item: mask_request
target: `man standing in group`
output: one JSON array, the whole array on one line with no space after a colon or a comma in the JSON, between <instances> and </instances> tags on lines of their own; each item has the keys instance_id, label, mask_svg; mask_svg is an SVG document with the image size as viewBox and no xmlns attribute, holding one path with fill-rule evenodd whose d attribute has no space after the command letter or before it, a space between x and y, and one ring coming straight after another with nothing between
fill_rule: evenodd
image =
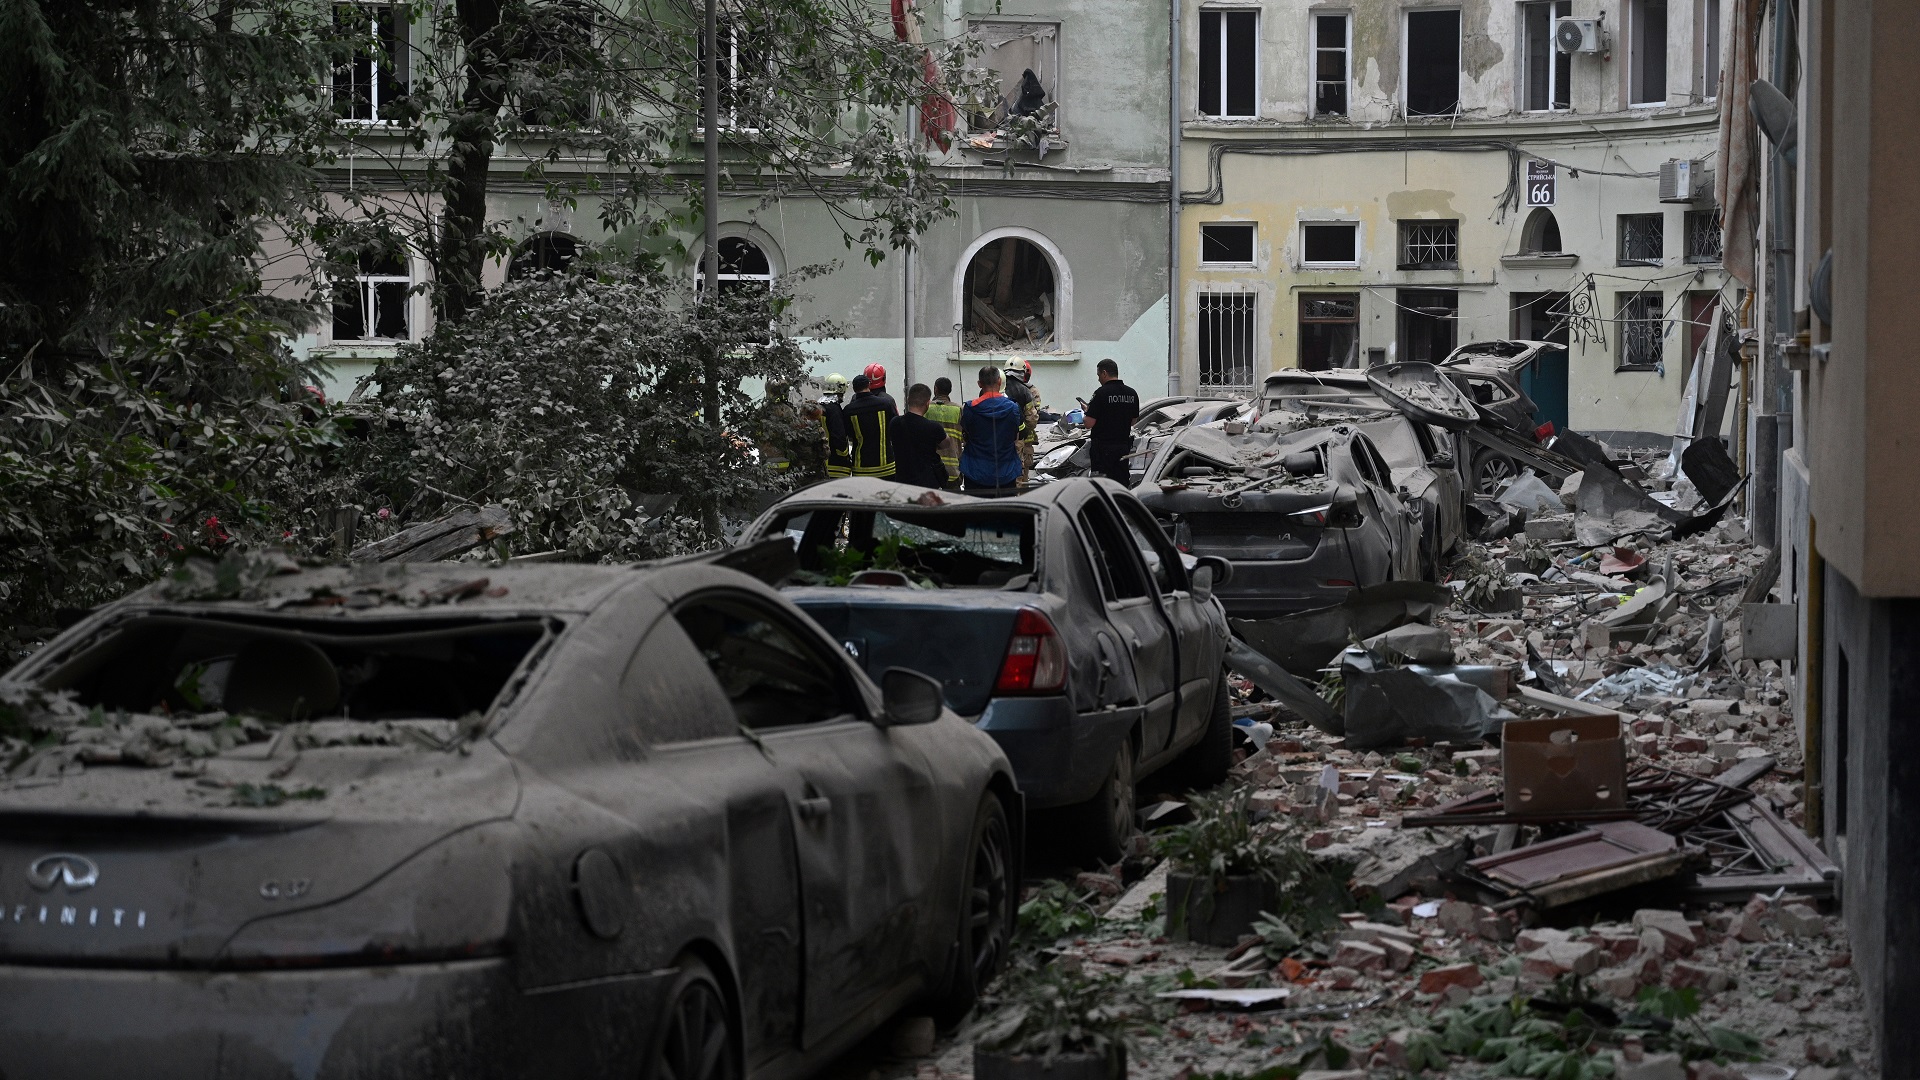
<instances>
[{"instance_id":1,"label":"man standing in group","mask_svg":"<svg viewBox=\"0 0 1920 1080\"><path fill-rule=\"evenodd\" d=\"M959 466L967 493L989 497L1012 495L1021 474L1021 462L1018 450L1021 409L1002 393L1003 377L998 369L990 365L980 369L978 381L981 394L963 407L960 422L964 438Z\"/></svg>"},{"instance_id":2,"label":"man standing in group","mask_svg":"<svg viewBox=\"0 0 1920 1080\"><path fill-rule=\"evenodd\" d=\"M900 412L898 404L886 391L886 369L882 364L874 363L866 366L863 373L868 379L868 390L873 396L882 401L889 416L897 417Z\"/></svg>"},{"instance_id":3,"label":"man standing in group","mask_svg":"<svg viewBox=\"0 0 1920 1080\"><path fill-rule=\"evenodd\" d=\"M852 380L853 396L842 410L851 445L852 476L889 479L895 475L896 467L889 435L891 423L897 413L890 398L871 393L869 377L863 374Z\"/></svg>"},{"instance_id":4,"label":"man standing in group","mask_svg":"<svg viewBox=\"0 0 1920 1080\"><path fill-rule=\"evenodd\" d=\"M905 413L893 420L891 436L897 467L895 478L897 482L937 489L945 486L947 475L940 457L940 448L947 438L945 428L928 416L932 392L925 384L915 384L907 390Z\"/></svg>"},{"instance_id":5,"label":"man standing in group","mask_svg":"<svg viewBox=\"0 0 1920 1080\"><path fill-rule=\"evenodd\" d=\"M826 464L826 475L828 479L844 478L851 475L851 458L849 452L849 436L844 417L844 398L848 383L843 375L834 372L824 378L824 393L818 404L820 408L820 424L825 434Z\"/></svg>"},{"instance_id":6,"label":"man standing in group","mask_svg":"<svg viewBox=\"0 0 1920 1080\"><path fill-rule=\"evenodd\" d=\"M1018 455L1023 465L1018 485L1024 489L1028 483L1033 462L1033 453L1038 434L1039 393L1031 385L1031 363L1023 358L1015 357L1005 368L1004 393L1021 410L1021 426L1018 445Z\"/></svg>"},{"instance_id":7,"label":"man standing in group","mask_svg":"<svg viewBox=\"0 0 1920 1080\"><path fill-rule=\"evenodd\" d=\"M931 402L925 412L928 418L943 425L948 439L941 445L940 456L948 477L947 488L957 489L959 485L959 458L962 441L962 434L960 426L961 407L951 402L952 381L944 376L935 380Z\"/></svg>"},{"instance_id":8,"label":"man standing in group","mask_svg":"<svg viewBox=\"0 0 1920 1080\"><path fill-rule=\"evenodd\" d=\"M1096 369L1100 385L1087 404L1084 423L1090 430L1090 455L1094 474L1108 477L1125 486L1132 487L1129 457L1133 446L1132 427L1139 414L1139 399L1137 393L1120 379L1116 362L1110 358L1099 361Z\"/></svg>"}]
</instances>

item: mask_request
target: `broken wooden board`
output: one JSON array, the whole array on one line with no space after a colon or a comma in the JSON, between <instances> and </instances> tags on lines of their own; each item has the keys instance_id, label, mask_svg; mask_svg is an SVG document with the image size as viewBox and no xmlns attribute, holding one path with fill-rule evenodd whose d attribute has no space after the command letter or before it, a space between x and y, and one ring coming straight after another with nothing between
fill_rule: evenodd
<instances>
[{"instance_id":1,"label":"broken wooden board","mask_svg":"<svg viewBox=\"0 0 1920 1080\"><path fill-rule=\"evenodd\" d=\"M1673 836L1633 821L1602 823L1575 834L1472 860L1466 865L1483 880L1509 895L1527 897L1538 907L1549 908L1677 874L1689 856Z\"/></svg>"},{"instance_id":2,"label":"broken wooden board","mask_svg":"<svg viewBox=\"0 0 1920 1080\"><path fill-rule=\"evenodd\" d=\"M489 505L476 510L462 511L411 527L384 539L355 549L349 557L352 561L409 563L435 561L452 557L515 530L508 511L503 506Z\"/></svg>"},{"instance_id":3,"label":"broken wooden board","mask_svg":"<svg viewBox=\"0 0 1920 1080\"><path fill-rule=\"evenodd\" d=\"M1681 840L1705 848L1711 868L1701 872L1687 892L1695 897L1716 899L1739 898L1758 892L1772 892L1782 888L1796 895L1822 897L1831 895L1839 869L1808 837L1779 818L1764 802L1756 801L1736 806L1685 831Z\"/></svg>"}]
</instances>

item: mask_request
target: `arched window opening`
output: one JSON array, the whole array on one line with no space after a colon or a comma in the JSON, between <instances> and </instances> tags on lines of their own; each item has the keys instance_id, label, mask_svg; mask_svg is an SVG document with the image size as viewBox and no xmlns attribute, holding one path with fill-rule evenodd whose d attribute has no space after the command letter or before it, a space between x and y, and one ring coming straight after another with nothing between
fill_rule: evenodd
<instances>
[{"instance_id":1,"label":"arched window opening","mask_svg":"<svg viewBox=\"0 0 1920 1080\"><path fill-rule=\"evenodd\" d=\"M719 239L717 247L719 256L718 279L720 291L723 295L741 289L769 291L776 276L772 260L764 249L752 240L743 236L724 236ZM696 289L705 288L705 262L702 254L692 265Z\"/></svg>"},{"instance_id":2,"label":"arched window opening","mask_svg":"<svg viewBox=\"0 0 1920 1080\"><path fill-rule=\"evenodd\" d=\"M1527 220L1522 233L1522 254L1556 255L1562 253L1562 240L1557 220L1551 210L1543 207L1534 210Z\"/></svg>"},{"instance_id":3,"label":"arched window opening","mask_svg":"<svg viewBox=\"0 0 1920 1080\"><path fill-rule=\"evenodd\" d=\"M575 238L563 233L548 232L535 235L519 245L508 264L508 280L517 280L536 274L555 274L565 272L580 254L580 242Z\"/></svg>"},{"instance_id":4,"label":"arched window opening","mask_svg":"<svg viewBox=\"0 0 1920 1080\"><path fill-rule=\"evenodd\" d=\"M1036 245L1020 237L1003 237L982 247L969 262L963 287L964 305L962 313L964 348L971 353L1014 350L1059 351L1060 337L1056 330L1057 297L1054 269L1047 255Z\"/></svg>"}]
</instances>

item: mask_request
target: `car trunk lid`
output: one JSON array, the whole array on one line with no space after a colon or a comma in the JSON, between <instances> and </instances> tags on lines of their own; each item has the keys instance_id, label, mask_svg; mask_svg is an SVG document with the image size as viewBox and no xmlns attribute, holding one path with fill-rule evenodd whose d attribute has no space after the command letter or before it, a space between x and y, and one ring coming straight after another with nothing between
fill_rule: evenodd
<instances>
[{"instance_id":1,"label":"car trunk lid","mask_svg":"<svg viewBox=\"0 0 1920 1080\"><path fill-rule=\"evenodd\" d=\"M948 706L963 716L976 716L986 710L1020 609L1033 604L1034 596L1024 591L930 590L870 588L807 587L787 590L785 594L846 648L875 680L889 667L900 666L921 672L942 682Z\"/></svg>"}]
</instances>

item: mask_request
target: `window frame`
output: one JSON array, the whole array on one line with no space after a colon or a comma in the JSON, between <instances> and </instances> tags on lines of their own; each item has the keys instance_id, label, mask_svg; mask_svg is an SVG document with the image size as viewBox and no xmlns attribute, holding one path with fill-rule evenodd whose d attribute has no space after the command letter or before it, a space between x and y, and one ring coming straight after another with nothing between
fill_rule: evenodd
<instances>
[{"instance_id":1,"label":"window frame","mask_svg":"<svg viewBox=\"0 0 1920 1080\"><path fill-rule=\"evenodd\" d=\"M1308 98L1310 115L1314 118L1334 116L1347 117L1351 115L1352 103L1352 40L1353 12L1342 9L1327 10L1313 9L1308 12L1310 26L1308 38L1311 59L1308 69ZM1342 104L1338 112L1322 110L1320 106L1320 87L1325 80L1320 79L1320 61L1322 54L1333 50L1320 44L1319 36L1320 24L1322 19L1340 19L1343 26L1343 43L1339 50L1342 66L1341 89Z\"/></svg>"},{"instance_id":2,"label":"window frame","mask_svg":"<svg viewBox=\"0 0 1920 1080\"><path fill-rule=\"evenodd\" d=\"M1454 105L1450 111L1413 113L1408 100L1411 89L1411 21L1414 16L1447 12L1454 14L1455 28L1455 68L1463 54L1465 30L1464 10L1458 6L1423 6L1403 9L1400 21L1401 43L1399 106L1404 117L1439 117L1458 116L1462 110L1459 75L1456 70L1454 86Z\"/></svg>"},{"instance_id":3,"label":"window frame","mask_svg":"<svg viewBox=\"0 0 1920 1080\"><path fill-rule=\"evenodd\" d=\"M1571 55L1561 52L1554 41L1558 19L1572 15L1572 0L1523 0L1518 4L1521 13L1520 26L1522 77L1518 82L1520 112L1537 115L1571 111ZM1528 22L1532 12L1539 8L1547 8L1548 16L1545 52L1548 58L1546 77L1546 108L1536 109L1531 106L1533 83L1533 57ZM1554 99L1563 74L1567 82L1567 101L1565 105L1556 104Z\"/></svg>"},{"instance_id":4,"label":"window frame","mask_svg":"<svg viewBox=\"0 0 1920 1080\"><path fill-rule=\"evenodd\" d=\"M1361 224L1358 220L1336 219L1300 219L1297 224L1300 241L1300 267L1308 269L1356 269L1360 267L1362 251ZM1347 227L1351 235L1353 244L1353 258L1348 261L1316 261L1308 259L1306 229L1323 227Z\"/></svg>"},{"instance_id":5,"label":"window frame","mask_svg":"<svg viewBox=\"0 0 1920 1080\"><path fill-rule=\"evenodd\" d=\"M1702 103L1713 103L1718 101L1718 87L1724 63L1724 40L1720 30L1720 0L1698 0L1694 39L1696 44L1695 64L1700 82L1698 95Z\"/></svg>"},{"instance_id":6,"label":"window frame","mask_svg":"<svg viewBox=\"0 0 1920 1080\"><path fill-rule=\"evenodd\" d=\"M1616 218L1616 266L1659 267L1665 265L1665 212L1619 214ZM1658 226L1659 252L1654 256L1631 256L1628 252L1628 243L1633 227L1629 225L1629 221L1642 223L1653 222Z\"/></svg>"},{"instance_id":7,"label":"window frame","mask_svg":"<svg viewBox=\"0 0 1920 1080\"><path fill-rule=\"evenodd\" d=\"M329 320L329 343L358 347L371 346L392 346L417 340L415 334L414 302L415 266L411 251L402 249L399 262L405 267L404 275L365 270L363 261L352 279L352 286L358 293L361 305L363 337L342 337L337 334L338 321L336 315ZM378 298L380 285L401 284L405 286L401 302L402 317L405 323L405 337L383 337L377 333L380 324ZM336 294L348 285L347 279L335 277L332 284Z\"/></svg>"},{"instance_id":8,"label":"window frame","mask_svg":"<svg viewBox=\"0 0 1920 1080\"><path fill-rule=\"evenodd\" d=\"M394 100L402 100L410 94L412 67L412 20L403 17L411 11L408 5L390 0L332 0L331 7L337 28L341 14L354 9L363 9L369 22L368 28L375 37L379 36L379 18L382 11L393 23L387 62L392 66L391 83L395 90ZM341 66L334 65L329 96L335 122L363 127L391 127L396 123L379 117L382 107L393 102L381 100L380 92L383 86L380 57L366 57L356 51L347 66L357 68L363 61L372 63L368 117L341 114L340 81Z\"/></svg>"},{"instance_id":9,"label":"window frame","mask_svg":"<svg viewBox=\"0 0 1920 1080\"><path fill-rule=\"evenodd\" d=\"M1151 602L1162 594L1140 555L1130 530L1098 496L1086 500L1074 513L1074 522L1089 553L1093 557L1095 573L1100 582L1104 602L1110 606L1126 606ZM1115 561L1132 573L1138 593L1124 596L1113 576ZM1094 519L1105 514L1112 540L1119 542L1118 551L1110 551L1099 535L1101 531Z\"/></svg>"},{"instance_id":10,"label":"window frame","mask_svg":"<svg viewBox=\"0 0 1920 1080\"><path fill-rule=\"evenodd\" d=\"M1196 112L1202 120L1242 120L1257 119L1261 114L1261 7L1246 5L1212 4L1199 9L1196 39L1197 67L1195 80ZM1247 15L1254 21L1251 33L1253 45L1251 97L1253 105L1251 112L1239 113L1227 111L1233 95L1229 77L1229 16ZM1201 90L1201 78L1207 65L1206 21L1209 15L1219 17L1219 27L1217 59L1219 68L1217 75L1218 91L1217 111L1209 112Z\"/></svg>"},{"instance_id":11,"label":"window frame","mask_svg":"<svg viewBox=\"0 0 1920 1080\"><path fill-rule=\"evenodd\" d=\"M984 28L995 26L1043 26L1052 28L1053 59L1050 84L1043 79L1042 87L1048 94L1043 109L1047 121L1043 129L1048 144L1066 145L1062 115L1062 91L1066 80L1064 38L1067 27L1057 18L1025 17L1002 13L997 15L969 17L966 23L966 35L976 38ZM974 110L963 106L958 110L961 127L970 135L1003 135L1008 117L1001 117L1000 126L976 128ZM1000 152L1006 150L1006 138L996 137L991 147L971 146L964 138L957 143L960 148ZM998 73L998 69L984 63L986 51L983 46L982 54L968 62L968 70ZM995 114L1008 105L1004 97L992 108Z\"/></svg>"},{"instance_id":12,"label":"window frame","mask_svg":"<svg viewBox=\"0 0 1920 1080\"><path fill-rule=\"evenodd\" d=\"M1222 220L1199 223L1200 237L1200 254L1199 265L1208 268L1234 268L1253 269L1259 266L1259 235L1257 222ZM1228 260L1214 260L1207 258L1207 233L1209 229L1243 229L1251 233L1250 253L1252 257L1246 261Z\"/></svg>"},{"instance_id":13,"label":"window frame","mask_svg":"<svg viewBox=\"0 0 1920 1080\"><path fill-rule=\"evenodd\" d=\"M1627 0L1623 7L1626 13L1626 34L1625 49L1627 57L1624 73L1626 81L1624 98L1629 109L1666 107L1671 100L1673 88L1667 76L1667 63L1672 43L1671 24L1672 5L1666 0ZM1650 3L1658 5L1665 13L1661 21L1661 44L1660 54L1661 98L1640 100L1645 81L1643 67L1646 61L1644 37L1645 10Z\"/></svg>"},{"instance_id":14,"label":"window frame","mask_svg":"<svg viewBox=\"0 0 1920 1080\"><path fill-rule=\"evenodd\" d=\"M1659 290L1634 290L1616 293L1615 323L1619 345L1615 357L1615 371L1656 371L1664 362L1664 341L1666 334L1665 303L1664 293ZM1637 340L1644 341L1651 338L1651 358L1634 359L1631 351ZM1652 318L1629 314L1629 309L1636 306L1650 307L1654 314ZM1631 331L1630 327L1653 326L1658 328L1657 332Z\"/></svg>"},{"instance_id":15,"label":"window frame","mask_svg":"<svg viewBox=\"0 0 1920 1080\"><path fill-rule=\"evenodd\" d=\"M836 642L822 642L824 631L790 618L786 612L752 593L723 587L701 589L676 599L670 604L667 617L677 624L705 665L704 675L712 680L731 707L733 701L702 651L699 643L679 620L686 608L706 603L732 604L750 611L796 640L820 648L814 659L819 663L837 663L835 682L849 711L813 721L758 728L751 727L735 710L739 730L765 736L788 731L815 730L835 723L872 723L874 718L873 703L863 690L844 646Z\"/></svg>"},{"instance_id":16,"label":"window frame","mask_svg":"<svg viewBox=\"0 0 1920 1080\"><path fill-rule=\"evenodd\" d=\"M1686 265L1721 266L1724 260L1723 237L1724 228L1721 208L1715 207L1706 209L1683 211L1683 260ZM1695 247L1696 236L1713 236L1712 252L1708 253L1702 248Z\"/></svg>"},{"instance_id":17,"label":"window frame","mask_svg":"<svg viewBox=\"0 0 1920 1080\"><path fill-rule=\"evenodd\" d=\"M1460 266L1460 219L1401 218L1396 220L1396 269L1403 271L1444 270L1458 270ZM1453 259L1418 261L1410 258L1414 250L1409 235L1410 230L1451 227L1451 240L1447 242L1452 247ZM1425 242L1423 246L1436 249L1441 246L1441 242Z\"/></svg>"},{"instance_id":18,"label":"window frame","mask_svg":"<svg viewBox=\"0 0 1920 1080\"><path fill-rule=\"evenodd\" d=\"M1259 316L1258 293L1252 290L1210 289L1196 292L1196 344L1197 384L1204 389L1251 389L1260 365ZM1218 326L1229 318L1245 322L1245 355L1243 364L1230 364L1234 374L1244 369L1247 382L1207 381L1209 366L1205 343L1211 336L1218 352L1221 336ZM1215 318L1215 330L1209 335L1207 331L1209 314ZM1218 363L1212 365L1216 373L1226 372L1229 365ZM1232 338L1240 337L1237 325ZM1209 300L1214 302L1214 310L1209 311Z\"/></svg>"}]
</instances>

